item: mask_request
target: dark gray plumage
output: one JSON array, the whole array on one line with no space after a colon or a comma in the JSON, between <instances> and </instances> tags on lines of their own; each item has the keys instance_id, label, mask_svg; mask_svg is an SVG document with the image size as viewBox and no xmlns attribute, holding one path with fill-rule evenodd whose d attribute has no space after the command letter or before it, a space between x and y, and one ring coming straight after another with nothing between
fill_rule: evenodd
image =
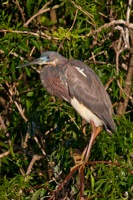
<instances>
[{"instance_id":1,"label":"dark gray plumage","mask_svg":"<svg viewBox=\"0 0 133 200\"><path fill-rule=\"evenodd\" d=\"M89 156L91 147L96 137L99 133L103 126L107 132L111 133L111 131L115 131L115 125L111 115L113 114L112 105L110 99L103 85L93 70L86 65L82 62L78 60L72 59L67 59L62 56L56 52L48 51L43 53L42 53L40 58L20 66L19 67L28 66L34 64L44 65L40 73L40 77L42 85L44 86L49 93L56 96L64 99L69 102L82 117L88 122L92 125L92 135L91 140L85 151L86 156L84 156L86 161ZM99 129L97 128L102 127Z\"/></svg>"}]
</instances>

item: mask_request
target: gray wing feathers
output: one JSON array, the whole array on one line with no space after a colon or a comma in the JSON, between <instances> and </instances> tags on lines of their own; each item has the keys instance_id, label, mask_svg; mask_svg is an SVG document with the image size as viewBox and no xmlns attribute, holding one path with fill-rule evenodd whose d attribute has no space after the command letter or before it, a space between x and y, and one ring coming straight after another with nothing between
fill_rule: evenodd
<instances>
[{"instance_id":1,"label":"gray wing feathers","mask_svg":"<svg viewBox=\"0 0 133 200\"><path fill-rule=\"evenodd\" d=\"M74 97L80 102L88 108L102 120L105 124L105 128L107 128L107 127L112 130L115 130L115 127L114 122L112 118L112 105L109 97L104 87L97 76L96 75L90 68L81 62L76 60L72 60L70 66L68 66L67 71L67 75L69 91L72 98ZM86 77L75 68L78 66L85 71ZM74 66L71 65L76 65Z\"/></svg>"}]
</instances>

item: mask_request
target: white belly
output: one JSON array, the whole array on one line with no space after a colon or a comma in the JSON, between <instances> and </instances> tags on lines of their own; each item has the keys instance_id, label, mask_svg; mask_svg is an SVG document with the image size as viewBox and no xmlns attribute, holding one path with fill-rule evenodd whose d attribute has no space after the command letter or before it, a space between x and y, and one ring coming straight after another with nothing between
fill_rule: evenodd
<instances>
[{"instance_id":1,"label":"white belly","mask_svg":"<svg viewBox=\"0 0 133 200\"><path fill-rule=\"evenodd\" d=\"M90 123L90 121L93 121L96 127L102 126L104 124L102 120L101 120L87 108L81 104L76 98L72 98L74 99L71 99L71 104L74 108L80 115L80 116L88 122Z\"/></svg>"}]
</instances>

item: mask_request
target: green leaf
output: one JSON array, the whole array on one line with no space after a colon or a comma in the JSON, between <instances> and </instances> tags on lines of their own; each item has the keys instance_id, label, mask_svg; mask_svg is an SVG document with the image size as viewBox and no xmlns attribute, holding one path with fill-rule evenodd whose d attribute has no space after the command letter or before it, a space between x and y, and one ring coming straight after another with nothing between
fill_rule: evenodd
<instances>
[{"instance_id":1,"label":"green leaf","mask_svg":"<svg viewBox=\"0 0 133 200\"><path fill-rule=\"evenodd\" d=\"M106 182L104 179L100 179L102 180L97 181L95 185L95 191L97 192L101 189L102 185Z\"/></svg>"},{"instance_id":2,"label":"green leaf","mask_svg":"<svg viewBox=\"0 0 133 200\"><path fill-rule=\"evenodd\" d=\"M32 91L28 92L27 95L28 97L32 97L34 94L34 92Z\"/></svg>"},{"instance_id":3,"label":"green leaf","mask_svg":"<svg viewBox=\"0 0 133 200\"><path fill-rule=\"evenodd\" d=\"M39 50L40 50L40 45L39 41L36 40L32 38L30 38L31 43Z\"/></svg>"},{"instance_id":4,"label":"green leaf","mask_svg":"<svg viewBox=\"0 0 133 200\"><path fill-rule=\"evenodd\" d=\"M27 46L25 42L24 42L18 45L18 47L19 49L25 52L29 52L30 48Z\"/></svg>"},{"instance_id":5,"label":"green leaf","mask_svg":"<svg viewBox=\"0 0 133 200\"><path fill-rule=\"evenodd\" d=\"M95 179L93 175L91 174L90 173L91 180L91 184L92 192L94 189L95 183Z\"/></svg>"}]
</instances>

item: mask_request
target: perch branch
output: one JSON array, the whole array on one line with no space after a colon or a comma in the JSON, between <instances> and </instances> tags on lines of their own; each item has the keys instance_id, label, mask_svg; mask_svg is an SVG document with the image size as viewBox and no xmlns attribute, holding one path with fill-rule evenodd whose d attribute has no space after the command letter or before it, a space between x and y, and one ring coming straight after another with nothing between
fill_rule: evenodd
<instances>
[{"instance_id":1,"label":"perch branch","mask_svg":"<svg viewBox=\"0 0 133 200\"><path fill-rule=\"evenodd\" d=\"M74 167L71 171L66 177L62 183L56 188L57 189L53 191L51 197L47 200L51 200L55 199L56 196L59 192L60 194L60 192L68 181L72 178L72 176L81 166L82 165L77 165L79 166ZM120 167L127 169L129 173L133 175L133 170L128 169L128 167L122 165L117 162L107 161L90 161L86 164L88 165L101 164L105 164Z\"/></svg>"}]
</instances>

